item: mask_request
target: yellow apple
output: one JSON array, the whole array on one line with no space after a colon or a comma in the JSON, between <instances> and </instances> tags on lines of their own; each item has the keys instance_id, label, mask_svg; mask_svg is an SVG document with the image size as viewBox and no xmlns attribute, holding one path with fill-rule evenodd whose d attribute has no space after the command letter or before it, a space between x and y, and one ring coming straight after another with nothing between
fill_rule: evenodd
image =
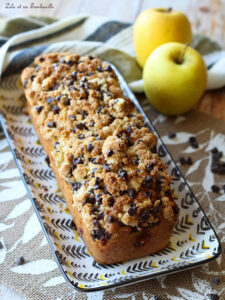
<instances>
[{"instance_id":1,"label":"yellow apple","mask_svg":"<svg viewBox=\"0 0 225 300\"><path fill-rule=\"evenodd\" d=\"M182 114L190 110L198 101L202 95L206 87L207 77L207 70L204 62L200 54L195 49L180 43L173 42L164 44L159 47L151 54L146 62L143 73L144 89L147 97L152 106L162 113L168 115L177 115Z\"/></svg>"},{"instance_id":2,"label":"yellow apple","mask_svg":"<svg viewBox=\"0 0 225 300\"><path fill-rule=\"evenodd\" d=\"M188 43L191 44L192 39L192 35L191 26L186 16L182 12L171 9L156 8L146 10L141 13L136 20L134 26L134 43L136 55L137 60L141 67L143 67L148 57L156 48L165 43L172 42Z\"/></svg>"}]
</instances>

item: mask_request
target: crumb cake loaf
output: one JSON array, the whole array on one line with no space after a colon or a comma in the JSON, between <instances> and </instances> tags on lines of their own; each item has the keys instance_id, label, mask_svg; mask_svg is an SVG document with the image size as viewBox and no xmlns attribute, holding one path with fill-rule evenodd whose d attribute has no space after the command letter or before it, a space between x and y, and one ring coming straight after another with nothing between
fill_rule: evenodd
<instances>
[{"instance_id":1,"label":"crumb cake loaf","mask_svg":"<svg viewBox=\"0 0 225 300\"><path fill-rule=\"evenodd\" d=\"M132 101L124 96L117 77L111 66L92 56L85 57L64 53L56 53L37 57L34 62L35 66L26 68L22 74L22 81L26 96L29 114L41 143L49 158L51 166L80 234L92 255L97 262L107 264L120 262L153 253L167 246L177 219L179 209L174 202L170 185L172 178L167 172L165 164L161 161L156 152L157 137L144 124L142 115L137 111Z\"/></svg>"}]
</instances>

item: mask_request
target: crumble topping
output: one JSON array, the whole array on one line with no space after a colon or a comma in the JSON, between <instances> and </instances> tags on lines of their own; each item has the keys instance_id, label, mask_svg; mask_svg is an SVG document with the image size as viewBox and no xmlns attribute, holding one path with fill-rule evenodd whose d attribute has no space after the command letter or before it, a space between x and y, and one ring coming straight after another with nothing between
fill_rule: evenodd
<instances>
[{"instance_id":1,"label":"crumble topping","mask_svg":"<svg viewBox=\"0 0 225 300\"><path fill-rule=\"evenodd\" d=\"M178 210L172 196L170 185L172 178L167 172L165 164L161 161L156 152L157 137L144 124L142 115L135 108L131 100L125 97L121 89L116 75L111 66L92 56L82 57L65 53L59 54L49 54L37 57L34 62L36 66L25 69L22 75L22 80L26 95L30 102L42 135L52 143L53 147L52 153L60 174L64 180L70 184L73 194L74 202L90 230L93 240L105 243L116 229L116 226L127 226L132 233L138 231L145 227L151 227L159 222L162 215L169 223L175 220Z\"/></svg>"}]
</instances>

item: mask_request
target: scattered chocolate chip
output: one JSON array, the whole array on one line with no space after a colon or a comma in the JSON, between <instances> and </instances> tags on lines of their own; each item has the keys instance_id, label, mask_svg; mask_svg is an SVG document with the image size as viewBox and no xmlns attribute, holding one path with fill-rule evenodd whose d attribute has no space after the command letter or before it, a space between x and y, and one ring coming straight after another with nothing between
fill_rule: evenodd
<instances>
[{"instance_id":1,"label":"scattered chocolate chip","mask_svg":"<svg viewBox=\"0 0 225 300\"><path fill-rule=\"evenodd\" d=\"M44 57L40 57L40 62L44 62L45 60L45 58Z\"/></svg>"},{"instance_id":2,"label":"scattered chocolate chip","mask_svg":"<svg viewBox=\"0 0 225 300\"><path fill-rule=\"evenodd\" d=\"M195 149L199 148L198 147L198 144L196 142L192 142L194 143L191 143L191 147Z\"/></svg>"},{"instance_id":3,"label":"scattered chocolate chip","mask_svg":"<svg viewBox=\"0 0 225 300\"><path fill-rule=\"evenodd\" d=\"M0 240L0 249L3 249L3 244Z\"/></svg>"},{"instance_id":4,"label":"scattered chocolate chip","mask_svg":"<svg viewBox=\"0 0 225 300\"><path fill-rule=\"evenodd\" d=\"M215 148L211 149L211 153L215 154L219 152L218 151L217 147L213 147Z\"/></svg>"},{"instance_id":5,"label":"scattered chocolate chip","mask_svg":"<svg viewBox=\"0 0 225 300\"><path fill-rule=\"evenodd\" d=\"M25 260L23 256L21 256L17 259L16 263L18 266L21 265L25 264Z\"/></svg>"},{"instance_id":6,"label":"scattered chocolate chip","mask_svg":"<svg viewBox=\"0 0 225 300\"><path fill-rule=\"evenodd\" d=\"M159 296L154 296L154 300L164 300Z\"/></svg>"},{"instance_id":7,"label":"scattered chocolate chip","mask_svg":"<svg viewBox=\"0 0 225 300\"><path fill-rule=\"evenodd\" d=\"M219 277L214 277L212 280L213 283L218 285L219 283L220 285L221 281Z\"/></svg>"},{"instance_id":8,"label":"scattered chocolate chip","mask_svg":"<svg viewBox=\"0 0 225 300\"><path fill-rule=\"evenodd\" d=\"M31 81L33 81L36 76L37 75L31 75L30 78Z\"/></svg>"},{"instance_id":9,"label":"scattered chocolate chip","mask_svg":"<svg viewBox=\"0 0 225 300\"><path fill-rule=\"evenodd\" d=\"M73 191L77 191L81 188L82 184L83 183L78 182L74 182L73 184L72 182L72 189Z\"/></svg>"},{"instance_id":10,"label":"scattered chocolate chip","mask_svg":"<svg viewBox=\"0 0 225 300\"><path fill-rule=\"evenodd\" d=\"M220 189L217 185L212 185L211 188L214 193L219 193Z\"/></svg>"},{"instance_id":11,"label":"scattered chocolate chip","mask_svg":"<svg viewBox=\"0 0 225 300\"><path fill-rule=\"evenodd\" d=\"M111 72L112 71L112 67L111 66L107 66L104 70L104 71Z\"/></svg>"},{"instance_id":12,"label":"scattered chocolate chip","mask_svg":"<svg viewBox=\"0 0 225 300\"><path fill-rule=\"evenodd\" d=\"M56 83L48 90L50 91L57 90L59 88L59 84L57 83Z\"/></svg>"},{"instance_id":13,"label":"scattered chocolate chip","mask_svg":"<svg viewBox=\"0 0 225 300\"><path fill-rule=\"evenodd\" d=\"M95 242L95 240L107 241L111 237L110 233L108 233L105 229L100 227L100 228L95 230L95 229L93 230L91 234L92 238Z\"/></svg>"},{"instance_id":14,"label":"scattered chocolate chip","mask_svg":"<svg viewBox=\"0 0 225 300\"><path fill-rule=\"evenodd\" d=\"M93 206L91 209L91 213L92 215L96 215L98 212L98 208Z\"/></svg>"},{"instance_id":15,"label":"scattered chocolate chip","mask_svg":"<svg viewBox=\"0 0 225 300\"><path fill-rule=\"evenodd\" d=\"M121 196L127 194L129 192L126 190L121 190L120 193Z\"/></svg>"},{"instance_id":16,"label":"scattered chocolate chip","mask_svg":"<svg viewBox=\"0 0 225 300\"><path fill-rule=\"evenodd\" d=\"M193 163L192 158L189 156L186 161L186 162L188 165L192 165Z\"/></svg>"},{"instance_id":17,"label":"scattered chocolate chip","mask_svg":"<svg viewBox=\"0 0 225 300\"><path fill-rule=\"evenodd\" d=\"M180 210L178 206L176 204L174 207L173 205L173 210L174 214L178 215L176 214L178 214Z\"/></svg>"},{"instance_id":18,"label":"scattered chocolate chip","mask_svg":"<svg viewBox=\"0 0 225 300\"><path fill-rule=\"evenodd\" d=\"M174 139L176 137L176 133L169 133L168 136L170 139Z\"/></svg>"},{"instance_id":19,"label":"scattered chocolate chip","mask_svg":"<svg viewBox=\"0 0 225 300\"><path fill-rule=\"evenodd\" d=\"M86 137L82 134L78 134L78 138L81 140L85 138Z\"/></svg>"},{"instance_id":20,"label":"scattered chocolate chip","mask_svg":"<svg viewBox=\"0 0 225 300\"><path fill-rule=\"evenodd\" d=\"M75 133L77 132L77 127L73 127L72 132Z\"/></svg>"},{"instance_id":21,"label":"scattered chocolate chip","mask_svg":"<svg viewBox=\"0 0 225 300\"><path fill-rule=\"evenodd\" d=\"M83 119L84 119L88 116L88 112L86 110L82 110L81 113Z\"/></svg>"},{"instance_id":22,"label":"scattered chocolate chip","mask_svg":"<svg viewBox=\"0 0 225 300\"><path fill-rule=\"evenodd\" d=\"M87 57L91 60L93 60L95 58L91 55L90 55Z\"/></svg>"},{"instance_id":23,"label":"scattered chocolate chip","mask_svg":"<svg viewBox=\"0 0 225 300\"><path fill-rule=\"evenodd\" d=\"M137 196L137 193L135 189L129 189L128 192L129 196L133 199Z\"/></svg>"},{"instance_id":24,"label":"scattered chocolate chip","mask_svg":"<svg viewBox=\"0 0 225 300\"><path fill-rule=\"evenodd\" d=\"M84 77L81 77L83 78L79 81L83 82L87 82L87 79L85 75Z\"/></svg>"},{"instance_id":25,"label":"scattered chocolate chip","mask_svg":"<svg viewBox=\"0 0 225 300\"><path fill-rule=\"evenodd\" d=\"M127 171L123 169L120 169L118 172L118 176L122 178L124 180L128 179L127 178Z\"/></svg>"},{"instance_id":26,"label":"scattered chocolate chip","mask_svg":"<svg viewBox=\"0 0 225 300\"><path fill-rule=\"evenodd\" d=\"M196 142L196 138L193 136L192 135L189 139L190 144L191 143L195 143Z\"/></svg>"},{"instance_id":27,"label":"scattered chocolate chip","mask_svg":"<svg viewBox=\"0 0 225 300\"><path fill-rule=\"evenodd\" d=\"M56 106L52 106L51 110L55 113L53 114L59 114L60 110L59 106L55 105Z\"/></svg>"},{"instance_id":28,"label":"scattered chocolate chip","mask_svg":"<svg viewBox=\"0 0 225 300\"><path fill-rule=\"evenodd\" d=\"M130 125L127 129L129 133L133 133L133 130L131 126Z\"/></svg>"},{"instance_id":29,"label":"scattered chocolate chip","mask_svg":"<svg viewBox=\"0 0 225 300\"><path fill-rule=\"evenodd\" d=\"M93 163L93 164L97 164L97 158L90 158L89 161Z\"/></svg>"},{"instance_id":30,"label":"scattered chocolate chip","mask_svg":"<svg viewBox=\"0 0 225 300\"><path fill-rule=\"evenodd\" d=\"M110 149L111 150L108 150L106 154L107 154L107 157L111 157L113 155L114 151Z\"/></svg>"},{"instance_id":31,"label":"scattered chocolate chip","mask_svg":"<svg viewBox=\"0 0 225 300\"><path fill-rule=\"evenodd\" d=\"M156 145L154 146L149 150L153 153L157 153L157 146ZM162 150L163 150L163 149L162 148Z\"/></svg>"},{"instance_id":32,"label":"scattered chocolate chip","mask_svg":"<svg viewBox=\"0 0 225 300\"><path fill-rule=\"evenodd\" d=\"M73 165L82 164L84 164L84 160L80 157L77 158L73 157L72 162Z\"/></svg>"},{"instance_id":33,"label":"scattered chocolate chip","mask_svg":"<svg viewBox=\"0 0 225 300\"><path fill-rule=\"evenodd\" d=\"M181 165L185 165L186 163L186 161L184 157L180 157L179 160L179 161Z\"/></svg>"},{"instance_id":34,"label":"scattered chocolate chip","mask_svg":"<svg viewBox=\"0 0 225 300\"><path fill-rule=\"evenodd\" d=\"M151 191L147 191L146 193L145 191L146 196L150 199L152 198L152 192Z\"/></svg>"},{"instance_id":35,"label":"scattered chocolate chip","mask_svg":"<svg viewBox=\"0 0 225 300\"><path fill-rule=\"evenodd\" d=\"M36 106L36 111L40 114L43 109L43 106Z\"/></svg>"},{"instance_id":36,"label":"scattered chocolate chip","mask_svg":"<svg viewBox=\"0 0 225 300\"><path fill-rule=\"evenodd\" d=\"M211 300L219 300L219 295L214 293L215 294L210 294L210 296Z\"/></svg>"},{"instance_id":37,"label":"scattered chocolate chip","mask_svg":"<svg viewBox=\"0 0 225 300\"><path fill-rule=\"evenodd\" d=\"M139 157L138 157L134 159L133 162L134 164L138 165L139 163L139 159L140 161Z\"/></svg>"},{"instance_id":38,"label":"scattered chocolate chip","mask_svg":"<svg viewBox=\"0 0 225 300\"><path fill-rule=\"evenodd\" d=\"M109 215L107 219L107 222L110 223L114 223L115 221L114 217L113 217Z\"/></svg>"},{"instance_id":39,"label":"scattered chocolate chip","mask_svg":"<svg viewBox=\"0 0 225 300\"><path fill-rule=\"evenodd\" d=\"M50 168L50 162L48 154L45 158L45 161Z\"/></svg>"},{"instance_id":40,"label":"scattered chocolate chip","mask_svg":"<svg viewBox=\"0 0 225 300\"><path fill-rule=\"evenodd\" d=\"M62 96L56 96L55 99L56 101L60 101L61 97Z\"/></svg>"},{"instance_id":41,"label":"scattered chocolate chip","mask_svg":"<svg viewBox=\"0 0 225 300\"><path fill-rule=\"evenodd\" d=\"M113 206L115 201L113 197L111 197L108 199L108 203L109 207L112 207Z\"/></svg>"},{"instance_id":42,"label":"scattered chocolate chip","mask_svg":"<svg viewBox=\"0 0 225 300\"><path fill-rule=\"evenodd\" d=\"M93 218L93 226L95 227L99 227L99 223L97 219L95 218Z\"/></svg>"},{"instance_id":43,"label":"scattered chocolate chip","mask_svg":"<svg viewBox=\"0 0 225 300\"><path fill-rule=\"evenodd\" d=\"M54 121L52 121L48 123L47 126L49 128L56 128L56 122Z\"/></svg>"},{"instance_id":44,"label":"scattered chocolate chip","mask_svg":"<svg viewBox=\"0 0 225 300\"><path fill-rule=\"evenodd\" d=\"M95 122L93 121L91 121L89 126L92 127L94 126Z\"/></svg>"},{"instance_id":45,"label":"scattered chocolate chip","mask_svg":"<svg viewBox=\"0 0 225 300\"><path fill-rule=\"evenodd\" d=\"M101 112L104 107L104 105L103 107L102 105L98 107L96 111L97 113L101 113Z\"/></svg>"},{"instance_id":46,"label":"scattered chocolate chip","mask_svg":"<svg viewBox=\"0 0 225 300\"><path fill-rule=\"evenodd\" d=\"M69 118L67 119L73 120L73 121L77 119L75 115L71 115L67 117Z\"/></svg>"}]
</instances>

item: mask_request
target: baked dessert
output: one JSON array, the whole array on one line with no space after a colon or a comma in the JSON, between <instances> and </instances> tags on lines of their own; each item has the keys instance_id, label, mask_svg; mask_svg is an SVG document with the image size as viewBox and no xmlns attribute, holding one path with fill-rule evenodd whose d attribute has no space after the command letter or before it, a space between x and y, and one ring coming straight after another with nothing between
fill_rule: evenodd
<instances>
[{"instance_id":1,"label":"baked dessert","mask_svg":"<svg viewBox=\"0 0 225 300\"><path fill-rule=\"evenodd\" d=\"M26 95L29 114L41 143L50 160L50 164L81 236L90 252L96 261L103 264L109 264L121 262L153 253L167 246L169 240L176 222L179 210L173 199L172 191L170 185L172 178L166 171L166 167L157 154L157 138L144 123L142 115L136 110L132 101L124 96L117 77L111 66L92 56L85 57L64 53L57 53L36 57L34 61L35 67L28 67L22 73L22 81Z\"/></svg>"}]
</instances>

